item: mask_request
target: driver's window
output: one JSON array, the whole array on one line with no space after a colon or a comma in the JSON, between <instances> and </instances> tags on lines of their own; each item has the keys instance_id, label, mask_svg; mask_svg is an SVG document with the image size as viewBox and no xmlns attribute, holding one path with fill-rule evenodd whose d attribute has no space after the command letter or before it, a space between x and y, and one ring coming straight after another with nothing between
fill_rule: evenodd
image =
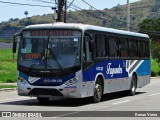
<instances>
[{"instance_id":1,"label":"driver's window","mask_svg":"<svg viewBox=\"0 0 160 120\"><path fill-rule=\"evenodd\" d=\"M83 61L90 62L88 61L93 61L93 52L91 44L91 37L89 36L85 36L84 41L83 55Z\"/></svg>"}]
</instances>

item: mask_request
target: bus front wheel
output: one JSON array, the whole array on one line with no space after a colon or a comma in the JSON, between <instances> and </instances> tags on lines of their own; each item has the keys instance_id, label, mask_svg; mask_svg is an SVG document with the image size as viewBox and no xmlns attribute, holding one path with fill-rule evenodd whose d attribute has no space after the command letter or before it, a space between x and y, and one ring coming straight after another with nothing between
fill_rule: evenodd
<instances>
[{"instance_id":1,"label":"bus front wheel","mask_svg":"<svg viewBox=\"0 0 160 120\"><path fill-rule=\"evenodd\" d=\"M95 82L94 92L93 99L95 103L96 103L100 102L102 95L102 83L100 79L97 79L96 84Z\"/></svg>"},{"instance_id":2,"label":"bus front wheel","mask_svg":"<svg viewBox=\"0 0 160 120\"><path fill-rule=\"evenodd\" d=\"M47 97L37 97L38 101L41 103L47 103L49 100L49 98Z\"/></svg>"}]
</instances>

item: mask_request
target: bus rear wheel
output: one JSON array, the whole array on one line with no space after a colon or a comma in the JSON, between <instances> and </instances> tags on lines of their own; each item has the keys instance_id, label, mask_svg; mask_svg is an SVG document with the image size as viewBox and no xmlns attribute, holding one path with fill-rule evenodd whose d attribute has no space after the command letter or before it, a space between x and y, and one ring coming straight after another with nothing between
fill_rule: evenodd
<instances>
[{"instance_id":1,"label":"bus rear wheel","mask_svg":"<svg viewBox=\"0 0 160 120\"><path fill-rule=\"evenodd\" d=\"M137 84L136 86L137 81L136 83L137 79L135 75L133 75L131 81L130 90L128 91L129 95L134 96L136 92Z\"/></svg>"},{"instance_id":2,"label":"bus rear wheel","mask_svg":"<svg viewBox=\"0 0 160 120\"><path fill-rule=\"evenodd\" d=\"M97 79L96 84L95 82L94 92L93 99L95 103L97 103L101 101L102 93L102 83L100 79Z\"/></svg>"},{"instance_id":3,"label":"bus rear wheel","mask_svg":"<svg viewBox=\"0 0 160 120\"><path fill-rule=\"evenodd\" d=\"M49 97L37 97L38 101L41 103L47 103L49 101Z\"/></svg>"}]
</instances>

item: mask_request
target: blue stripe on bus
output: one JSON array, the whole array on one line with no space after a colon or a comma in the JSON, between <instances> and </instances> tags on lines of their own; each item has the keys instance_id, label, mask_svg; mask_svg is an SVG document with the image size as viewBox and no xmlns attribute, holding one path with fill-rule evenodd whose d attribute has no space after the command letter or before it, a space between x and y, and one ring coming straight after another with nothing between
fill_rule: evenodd
<instances>
[{"instance_id":1,"label":"blue stripe on bus","mask_svg":"<svg viewBox=\"0 0 160 120\"><path fill-rule=\"evenodd\" d=\"M142 66L138 67L138 69L136 71L139 77L140 76L149 76L150 74L151 67L150 64L150 60L144 60L144 62L140 65Z\"/></svg>"},{"instance_id":2,"label":"blue stripe on bus","mask_svg":"<svg viewBox=\"0 0 160 120\"><path fill-rule=\"evenodd\" d=\"M87 69L88 70L83 71L83 81L94 81L96 76L98 73L102 73L104 76L105 80L115 79L120 78L124 78L129 77L129 71L126 70L127 67L131 67L130 66L130 65L128 66L126 65L129 63L125 63L128 61L126 60L105 60L107 61L100 62L94 65ZM149 67L150 63L149 64L150 60L145 60L145 61L141 63L141 64L137 69L136 71L139 76L140 76L150 75L150 65ZM132 65L133 62L135 61L131 62Z\"/></svg>"}]
</instances>

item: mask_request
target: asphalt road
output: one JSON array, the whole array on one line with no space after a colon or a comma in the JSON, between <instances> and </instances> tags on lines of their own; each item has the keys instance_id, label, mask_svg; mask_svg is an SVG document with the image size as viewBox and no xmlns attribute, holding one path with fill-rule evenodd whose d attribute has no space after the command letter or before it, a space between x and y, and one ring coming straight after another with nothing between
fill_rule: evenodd
<instances>
[{"instance_id":1,"label":"asphalt road","mask_svg":"<svg viewBox=\"0 0 160 120\"><path fill-rule=\"evenodd\" d=\"M25 97L19 96L17 95L17 91L4 92L0 92L0 108L1 114L5 111L12 111L12 115L14 110L19 112L17 113L21 113L20 116L25 114L22 114L22 111L29 111L37 113L37 117L38 115L47 116L48 114L49 118L48 119L66 119L70 120L75 119L75 115L76 116L76 120L81 119L98 119L100 120L105 118L115 120L113 119L123 120L127 120L130 115L132 119L139 119L137 118L148 120L150 120L152 116L153 118L158 120L160 118L155 116L160 114L160 78L152 78L150 84L142 88L137 89L137 92L135 96L127 96L125 92L121 92L109 94L105 95L100 103L94 103L90 102L91 98L79 99L69 99L55 98L49 101L49 103L43 104L38 102L36 98ZM41 113L41 111L49 111L51 112ZM66 116L73 116L72 118L68 117ZM84 111L90 111L88 112L82 112ZM13 119L17 120L17 117ZM53 111L57 111L58 112L53 112ZM111 117L106 117L106 116L110 116ZM38 114L38 112L40 113L42 114ZM88 116L90 117L85 117Z\"/></svg>"}]
</instances>

